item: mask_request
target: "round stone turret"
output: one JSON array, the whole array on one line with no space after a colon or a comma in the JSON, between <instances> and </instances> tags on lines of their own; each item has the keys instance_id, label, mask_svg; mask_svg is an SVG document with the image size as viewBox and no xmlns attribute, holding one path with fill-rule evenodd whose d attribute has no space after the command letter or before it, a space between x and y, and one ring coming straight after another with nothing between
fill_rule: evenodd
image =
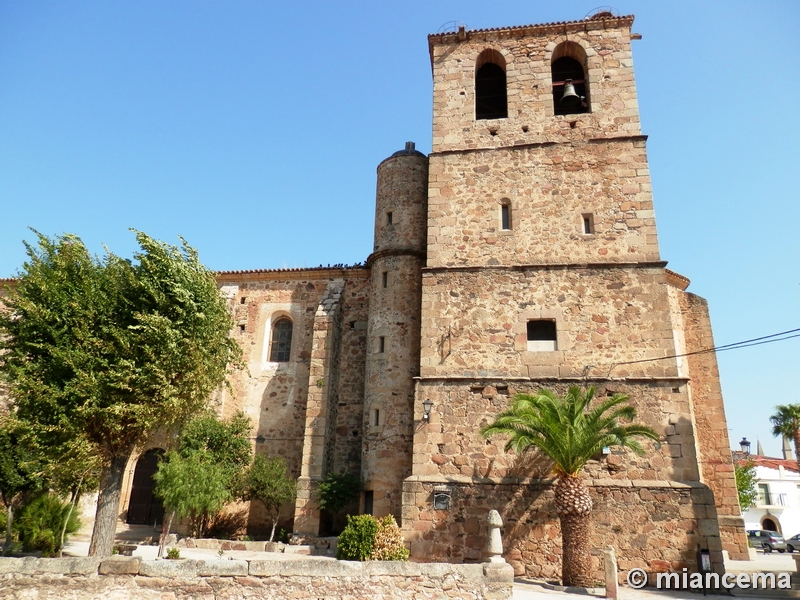
<instances>
[{"instance_id":1,"label":"round stone turret","mask_svg":"<svg viewBox=\"0 0 800 600\"><path fill-rule=\"evenodd\" d=\"M428 158L416 150L411 141L379 165L376 199L375 250L367 261L371 271L364 409L364 430L362 462L362 478L364 485L363 509L377 516L393 514L400 520L402 493L399 483L412 473L414 378L419 372L421 293L421 271L425 258L427 223Z\"/></svg>"},{"instance_id":2,"label":"round stone turret","mask_svg":"<svg viewBox=\"0 0 800 600\"><path fill-rule=\"evenodd\" d=\"M424 253L426 247L427 213L428 157L415 149L413 142L407 142L405 148L393 154L378 166L374 247L375 252L386 250L411 250Z\"/></svg>"}]
</instances>

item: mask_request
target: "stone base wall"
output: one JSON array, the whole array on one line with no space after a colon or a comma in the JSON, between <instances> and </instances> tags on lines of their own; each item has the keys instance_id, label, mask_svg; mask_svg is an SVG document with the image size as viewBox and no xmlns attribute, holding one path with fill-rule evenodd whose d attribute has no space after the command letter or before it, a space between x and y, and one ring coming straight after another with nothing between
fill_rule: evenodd
<instances>
[{"instance_id":1,"label":"stone base wall","mask_svg":"<svg viewBox=\"0 0 800 600\"><path fill-rule=\"evenodd\" d=\"M436 478L412 477L405 482L403 517L405 539L409 545L412 559L460 562L482 561L487 532L486 520L489 509L499 510L504 523L502 530L505 559L513 566L516 575L540 578L561 578L561 535L559 522L554 509L553 487L543 480L504 479L496 481L475 482L466 477ZM639 567L649 572L679 571L686 567L691 571L696 568L695 552L698 544L709 549L715 571L724 573L722 549L713 495L703 484L637 480L587 480L594 505L591 540L593 577L598 581L604 581L603 550L608 544L616 548L621 583L630 569ZM445 485L451 489L451 510L433 510L433 488Z\"/></svg>"},{"instance_id":2,"label":"stone base wall","mask_svg":"<svg viewBox=\"0 0 800 600\"><path fill-rule=\"evenodd\" d=\"M51 559L17 558L0 558L0 600L35 598L39 600L117 600L187 600L195 598L281 600L286 598L340 600L355 598L407 599L419 596L469 600L504 600L512 597L513 573L508 564L461 565L390 562L353 562L328 559L302 560L152 560L114 557L109 559L81 558Z\"/></svg>"}]
</instances>

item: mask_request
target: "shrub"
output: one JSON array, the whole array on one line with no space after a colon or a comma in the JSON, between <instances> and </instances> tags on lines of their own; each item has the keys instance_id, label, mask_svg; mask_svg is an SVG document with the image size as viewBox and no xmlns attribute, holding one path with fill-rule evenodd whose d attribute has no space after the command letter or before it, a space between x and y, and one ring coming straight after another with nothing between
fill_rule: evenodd
<instances>
[{"instance_id":1,"label":"shrub","mask_svg":"<svg viewBox=\"0 0 800 600\"><path fill-rule=\"evenodd\" d=\"M319 506L321 510L326 510L333 514L337 513L345 508L350 503L357 499L361 489L361 482L359 478L353 475L346 473L329 473L320 484L316 496Z\"/></svg>"},{"instance_id":2,"label":"shrub","mask_svg":"<svg viewBox=\"0 0 800 600\"><path fill-rule=\"evenodd\" d=\"M374 547L370 557L371 560L397 561L407 561L409 557L409 551L405 546L403 537L400 529L392 515L388 515L378 521L378 526L374 541Z\"/></svg>"},{"instance_id":3,"label":"shrub","mask_svg":"<svg viewBox=\"0 0 800 600\"><path fill-rule=\"evenodd\" d=\"M19 516L14 523L25 551L41 551L44 556L51 556L61 549L61 533L66 521L66 536L78 530L80 523L75 510L70 514L71 505L56 496L47 493L34 496L21 510Z\"/></svg>"},{"instance_id":4,"label":"shrub","mask_svg":"<svg viewBox=\"0 0 800 600\"><path fill-rule=\"evenodd\" d=\"M172 560L176 560L180 558L180 552L179 548L174 547L170 547L172 548L167 549L166 558Z\"/></svg>"},{"instance_id":5,"label":"shrub","mask_svg":"<svg viewBox=\"0 0 800 600\"><path fill-rule=\"evenodd\" d=\"M347 515L347 525L338 538L337 547L337 558L341 560L353 560L364 561L370 559L374 548L376 534L378 530L378 521L371 515L361 515L355 516Z\"/></svg>"}]
</instances>

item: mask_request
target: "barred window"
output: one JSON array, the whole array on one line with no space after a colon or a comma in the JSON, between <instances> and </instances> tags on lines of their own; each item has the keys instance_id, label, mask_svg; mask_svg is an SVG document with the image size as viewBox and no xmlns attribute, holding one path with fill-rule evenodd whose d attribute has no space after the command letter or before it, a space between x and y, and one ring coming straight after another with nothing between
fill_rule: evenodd
<instances>
[{"instance_id":1,"label":"barred window","mask_svg":"<svg viewBox=\"0 0 800 600\"><path fill-rule=\"evenodd\" d=\"M284 317L277 320L273 325L270 354L270 362L288 362L290 356L292 332L293 325L290 319Z\"/></svg>"}]
</instances>

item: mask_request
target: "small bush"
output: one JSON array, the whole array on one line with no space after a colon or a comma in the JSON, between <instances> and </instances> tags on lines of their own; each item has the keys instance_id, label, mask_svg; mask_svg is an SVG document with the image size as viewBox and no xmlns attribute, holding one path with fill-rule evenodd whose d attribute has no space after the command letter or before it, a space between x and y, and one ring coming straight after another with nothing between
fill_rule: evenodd
<instances>
[{"instance_id":1,"label":"small bush","mask_svg":"<svg viewBox=\"0 0 800 600\"><path fill-rule=\"evenodd\" d=\"M56 496L46 493L35 496L21 509L19 517L15 519L13 525L19 535L25 551L41 551L44 556L52 556L61 549L61 533L71 508L70 503L66 503ZM80 523L76 511L72 511L66 529L65 538L79 529Z\"/></svg>"},{"instance_id":2,"label":"small bush","mask_svg":"<svg viewBox=\"0 0 800 600\"><path fill-rule=\"evenodd\" d=\"M175 560L180 559L180 552L179 548L173 547L167 549L166 558L170 560Z\"/></svg>"},{"instance_id":3,"label":"small bush","mask_svg":"<svg viewBox=\"0 0 800 600\"><path fill-rule=\"evenodd\" d=\"M378 521L372 515L361 515L355 516L347 515L347 525L338 538L337 547L337 558L341 560L353 560L364 561L370 559L374 548L376 534L378 530Z\"/></svg>"},{"instance_id":4,"label":"small bush","mask_svg":"<svg viewBox=\"0 0 800 600\"><path fill-rule=\"evenodd\" d=\"M389 515L378 521L378 526L374 541L374 547L370 557L371 560L397 561L407 561L409 557L409 551L405 546L403 537L400 529L392 515Z\"/></svg>"}]
</instances>

